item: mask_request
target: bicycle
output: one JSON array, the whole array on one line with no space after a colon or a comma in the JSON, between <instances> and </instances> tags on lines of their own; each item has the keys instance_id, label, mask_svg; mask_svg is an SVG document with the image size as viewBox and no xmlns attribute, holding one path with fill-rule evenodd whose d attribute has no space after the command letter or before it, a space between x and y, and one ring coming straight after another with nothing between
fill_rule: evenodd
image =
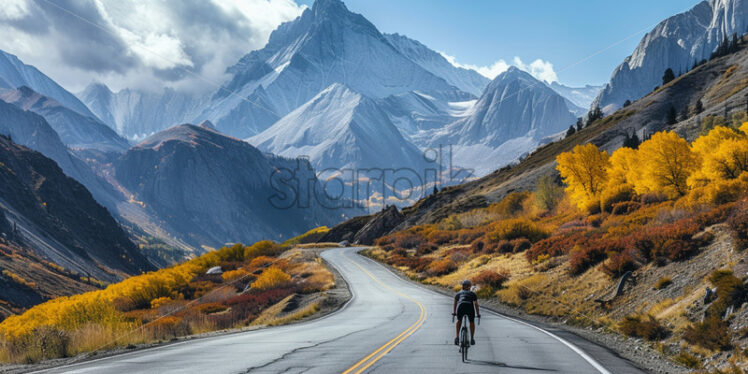
<instances>
[{"instance_id":1,"label":"bicycle","mask_svg":"<svg viewBox=\"0 0 748 374\"><path fill-rule=\"evenodd\" d=\"M463 315L462 319L462 323L459 336L459 349L462 358L462 362L467 362L468 358L468 352L470 345L470 339L468 329L468 323L469 323L467 315ZM477 324L480 325L480 318L481 317L477 316ZM452 323L456 322L454 314L452 317Z\"/></svg>"}]
</instances>

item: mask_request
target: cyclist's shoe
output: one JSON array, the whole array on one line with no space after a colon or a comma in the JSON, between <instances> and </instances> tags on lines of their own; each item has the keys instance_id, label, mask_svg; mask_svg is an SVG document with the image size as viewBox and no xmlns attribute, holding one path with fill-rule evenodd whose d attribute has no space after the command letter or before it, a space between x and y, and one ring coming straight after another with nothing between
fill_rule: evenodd
<instances>
[{"instance_id":1,"label":"cyclist's shoe","mask_svg":"<svg viewBox=\"0 0 748 374\"><path fill-rule=\"evenodd\" d=\"M456 345L459 345L459 338L456 337L454 341L455 346Z\"/></svg>"},{"instance_id":2,"label":"cyclist's shoe","mask_svg":"<svg viewBox=\"0 0 748 374\"><path fill-rule=\"evenodd\" d=\"M471 345L475 345L476 344L475 340L471 338Z\"/></svg>"}]
</instances>

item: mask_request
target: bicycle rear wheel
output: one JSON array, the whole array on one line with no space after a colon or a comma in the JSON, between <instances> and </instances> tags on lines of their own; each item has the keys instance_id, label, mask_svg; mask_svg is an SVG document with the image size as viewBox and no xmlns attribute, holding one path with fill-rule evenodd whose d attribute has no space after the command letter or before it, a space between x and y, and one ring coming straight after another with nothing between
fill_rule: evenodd
<instances>
[{"instance_id":1,"label":"bicycle rear wheel","mask_svg":"<svg viewBox=\"0 0 748 374\"><path fill-rule=\"evenodd\" d=\"M461 333L461 346L462 358L462 362L466 362L468 358L468 351L470 343L468 339L469 339L468 335L467 328L463 327Z\"/></svg>"}]
</instances>

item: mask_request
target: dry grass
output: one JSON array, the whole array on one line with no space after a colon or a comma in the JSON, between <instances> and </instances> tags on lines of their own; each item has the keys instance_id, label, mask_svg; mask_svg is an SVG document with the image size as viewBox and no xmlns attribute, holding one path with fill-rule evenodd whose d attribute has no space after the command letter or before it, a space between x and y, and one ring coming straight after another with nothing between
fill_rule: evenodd
<instances>
[{"instance_id":1,"label":"dry grass","mask_svg":"<svg viewBox=\"0 0 748 374\"><path fill-rule=\"evenodd\" d=\"M286 314L282 313L289 303L296 295L290 295L261 313L251 324L254 326L277 326L293 322L312 315L316 313L320 310L319 304L316 301Z\"/></svg>"}]
</instances>

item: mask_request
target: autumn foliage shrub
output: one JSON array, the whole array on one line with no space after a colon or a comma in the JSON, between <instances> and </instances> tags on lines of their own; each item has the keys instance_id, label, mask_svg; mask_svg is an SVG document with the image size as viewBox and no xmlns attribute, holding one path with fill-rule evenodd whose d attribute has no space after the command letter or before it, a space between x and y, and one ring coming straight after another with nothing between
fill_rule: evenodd
<instances>
[{"instance_id":1,"label":"autumn foliage shrub","mask_svg":"<svg viewBox=\"0 0 748 374\"><path fill-rule=\"evenodd\" d=\"M196 307L197 310L201 313L206 314L210 314L222 312L226 310L227 306L217 303L204 303L206 304L201 304Z\"/></svg>"},{"instance_id":2,"label":"autumn foliage shrub","mask_svg":"<svg viewBox=\"0 0 748 374\"><path fill-rule=\"evenodd\" d=\"M472 277L472 282L477 285L489 286L494 289L498 289L502 288L504 283L509 280L510 276L507 270L502 270L498 272L489 270L485 270Z\"/></svg>"},{"instance_id":3,"label":"autumn foliage shrub","mask_svg":"<svg viewBox=\"0 0 748 374\"><path fill-rule=\"evenodd\" d=\"M416 256L420 256L432 253L433 252L439 248L436 244L428 243L421 243L416 250Z\"/></svg>"},{"instance_id":4,"label":"autumn foliage shrub","mask_svg":"<svg viewBox=\"0 0 748 374\"><path fill-rule=\"evenodd\" d=\"M684 219L676 222L659 226L649 227L644 228L636 232L633 236L633 244L643 258L648 261L656 261L660 263L667 259L675 261L683 260L689 258L696 253L701 246L705 244L701 241L692 238L700 228L697 222L691 219Z\"/></svg>"},{"instance_id":5,"label":"autumn foliage shrub","mask_svg":"<svg viewBox=\"0 0 748 374\"><path fill-rule=\"evenodd\" d=\"M264 270L257 279L251 284L251 288L256 289L263 290L282 287L288 285L291 279L291 277L282 270L274 266L271 266Z\"/></svg>"},{"instance_id":6,"label":"autumn foliage shrub","mask_svg":"<svg viewBox=\"0 0 748 374\"><path fill-rule=\"evenodd\" d=\"M429 275L434 276L442 276L454 272L458 267L456 263L450 259L446 258L446 259L437 260L431 263L426 267L426 271Z\"/></svg>"},{"instance_id":7,"label":"autumn foliage shrub","mask_svg":"<svg viewBox=\"0 0 748 374\"><path fill-rule=\"evenodd\" d=\"M455 233L446 231L439 230L435 230L427 236L428 242L441 246L447 244L451 242L455 239Z\"/></svg>"},{"instance_id":8,"label":"autumn foliage shrub","mask_svg":"<svg viewBox=\"0 0 748 374\"><path fill-rule=\"evenodd\" d=\"M525 203L530 196L530 192L517 192L509 194L502 200L489 206L488 211L505 218L514 216L522 211Z\"/></svg>"},{"instance_id":9,"label":"autumn foliage shrub","mask_svg":"<svg viewBox=\"0 0 748 374\"><path fill-rule=\"evenodd\" d=\"M635 195L632 187L628 185L619 185L612 188L608 188L604 190L601 194L600 199L600 207L601 211L606 212L612 212L614 205L619 203L631 201Z\"/></svg>"},{"instance_id":10,"label":"autumn foliage shrub","mask_svg":"<svg viewBox=\"0 0 748 374\"><path fill-rule=\"evenodd\" d=\"M462 244L464 245L473 243L477 239L482 237L486 234L483 230L477 229L460 229L457 234L457 244Z\"/></svg>"},{"instance_id":11,"label":"autumn foliage shrub","mask_svg":"<svg viewBox=\"0 0 748 374\"><path fill-rule=\"evenodd\" d=\"M510 242L513 248L513 253L518 253L523 252L531 248L532 247L532 243L529 239L525 238L518 238L520 239L515 239Z\"/></svg>"},{"instance_id":12,"label":"autumn foliage shrub","mask_svg":"<svg viewBox=\"0 0 748 374\"><path fill-rule=\"evenodd\" d=\"M688 343L712 350L729 350L731 347L729 324L719 318L707 318L702 322L698 322L686 327L682 338Z\"/></svg>"},{"instance_id":13,"label":"autumn foliage shrub","mask_svg":"<svg viewBox=\"0 0 748 374\"><path fill-rule=\"evenodd\" d=\"M563 255L569 252L577 244L585 242L587 239L584 231L575 231L556 235L555 235L535 243L532 246L525 254L527 261L531 263L537 260L540 256L555 257Z\"/></svg>"},{"instance_id":14,"label":"autumn foliage shrub","mask_svg":"<svg viewBox=\"0 0 748 374\"><path fill-rule=\"evenodd\" d=\"M526 238L532 242L536 242L548 237L548 233L542 229L535 223L528 219L520 218L518 219L511 219L497 222L494 227L494 230L487 234L487 238L495 242L502 240L511 240L521 238Z\"/></svg>"},{"instance_id":15,"label":"autumn foliage shrub","mask_svg":"<svg viewBox=\"0 0 748 374\"><path fill-rule=\"evenodd\" d=\"M411 269L417 272L424 272L427 268L433 261L432 259L425 257L408 257L400 255L395 255L389 257L386 261L389 265L400 267L406 267Z\"/></svg>"},{"instance_id":16,"label":"autumn foliage shrub","mask_svg":"<svg viewBox=\"0 0 748 374\"><path fill-rule=\"evenodd\" d=\"M624 215L629 214L641 208L641 203L636 202L632 201L623 201L625 202L620 202L612 204L611 214L616 215Z\"/></svg>"},{"instance_id":17,"label":"autumn foliage shrub","mask_svg":"<svg viewBox=\"0 0 748 374\"><path fill-rule=\"evenodd\" d=\"M632 249L626 249L618 253L608 254L608 258L601 267L601 270L606 274L612 278L620 277L627 272L636 270L638 267L637 261L634 257Z\"/></svg>"},{"instance_id":18,"label":"autumn foliage shrub","mask_svg":"<svg viewBox=\"0 0 748 374\"><path fill-rule=\"evenodd\" d=\"M421 236L416 234L406 233L400 233L396 234L394 242L395 247L409 249L413 249L418 247L418 246L427 241Z\"/></svg>"},{"instance_id":19,"label":"autumn foliage shrub","mask_svg":"<svg viewBox=\"0 0 748 374\"><path fill-rule=\"evenodd\" d=\"M619 324L619 328L623 334L632 337L642 338L651 341L658 341L666 338L668 334L668 330L657 321L654 317L650 316L644 318L637 316L626 316L623 321Z\"/></svg>"}]
</instances>

